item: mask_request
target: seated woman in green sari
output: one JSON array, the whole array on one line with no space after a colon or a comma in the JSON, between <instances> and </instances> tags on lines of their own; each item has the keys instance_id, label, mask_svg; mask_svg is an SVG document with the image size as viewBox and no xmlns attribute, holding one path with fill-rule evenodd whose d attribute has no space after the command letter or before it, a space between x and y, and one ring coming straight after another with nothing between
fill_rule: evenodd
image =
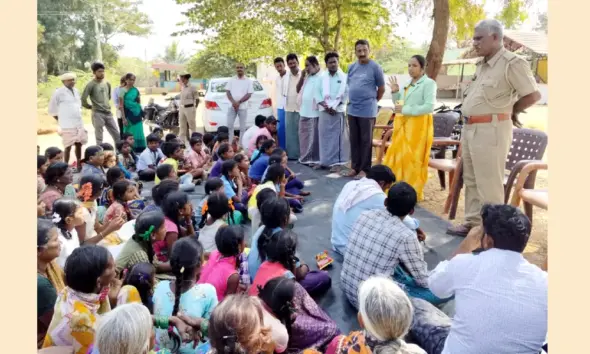
<instances>
[{"instance_id":1,"label":"seated woman in green sari","mask_svg":"<svg viewBox=\"0 0 590 354\"><path fill-rule=\"evenodd\" d=\"M138 89L134 85L136 78L131 72L125 75L126 85L120 88L119 93L119 100L118 105L122 113L123 129L123 133L129 133L133 135L135 141L134 148L135 152L140 153L146 148L146 141L142 122L143 114L142 108L140 102L140 94Z\"/></svg>"}]
</instances>

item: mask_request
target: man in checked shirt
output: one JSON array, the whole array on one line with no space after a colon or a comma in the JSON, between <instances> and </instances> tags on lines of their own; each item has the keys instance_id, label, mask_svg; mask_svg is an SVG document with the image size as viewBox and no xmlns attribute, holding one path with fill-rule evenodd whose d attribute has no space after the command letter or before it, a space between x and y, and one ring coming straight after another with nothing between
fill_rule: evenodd
<instances>
[{"instance_id":1,"label":"man in checked shirt","mask_svg":"<svg viewBox=\"0 0 590 354\"><path fill-rule=\"evenodd\" d=\"M404 224L403 219L413 211L417 201L416 191L408 183L400 182L390 187L385 204L386 209L378 209L366 211L361 214L352 229L346 248L341 276L344 291L348 299L354 307L358 309L358 288L361 282L374 275L390 275L410 296L420 298L437 305L450 300L437 298L428 288L428 272L420 242L415 231L411 230Z\"/></svg>"}]
</instances>

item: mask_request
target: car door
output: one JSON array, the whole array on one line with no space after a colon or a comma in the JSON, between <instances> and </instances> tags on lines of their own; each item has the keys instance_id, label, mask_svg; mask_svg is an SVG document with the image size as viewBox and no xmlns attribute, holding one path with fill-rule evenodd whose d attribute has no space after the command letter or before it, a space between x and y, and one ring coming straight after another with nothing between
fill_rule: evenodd
<instances>
[{"instance_id":1,"label":"car door","mask_svg":"<svg viewBox=\"0 0 590 354\"><path fill-rule=\"evenodd\" d=\"M253 93L249 101L248 109L248 113L247 126L249 127L254 125L255 117L260 114L261 106L265 100L269 99L268 95L265 91L263 87L258 80L253 80Z\"/></svg>"}]
</instances>

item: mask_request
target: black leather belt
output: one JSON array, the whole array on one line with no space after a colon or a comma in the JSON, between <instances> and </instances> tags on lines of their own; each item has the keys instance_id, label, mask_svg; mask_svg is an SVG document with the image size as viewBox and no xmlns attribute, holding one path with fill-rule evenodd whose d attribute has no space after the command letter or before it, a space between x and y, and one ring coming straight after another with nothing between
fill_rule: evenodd
<instances>
[{"instance_id":1,"label":"black leather belt","mask_svg":"<svg viewBox=\"0 0 590 354\"><path fill-rule=\"evenodd\" d=\"M194 104L187 104L189 105L185 105L182 107L187 108L194 107Z\"/></svg>"}]
</instances>

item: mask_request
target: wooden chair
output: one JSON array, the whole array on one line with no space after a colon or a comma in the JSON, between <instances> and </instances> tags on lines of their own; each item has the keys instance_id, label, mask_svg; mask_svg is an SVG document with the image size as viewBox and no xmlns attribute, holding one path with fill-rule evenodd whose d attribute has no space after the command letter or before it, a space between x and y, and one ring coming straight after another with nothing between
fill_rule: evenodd
<instances>
[{"instance_id":1,"label":"wooden chair","mask_svg":"<svg viewBox=\"0 0 590 354\"><path fill-rule=\"evenodd\" d=\"M504 185L505 190L504 195L504 202L508 203L513 185L520 172L525 165L532 160L540 161L543 157L548 143L548 138L547 134L541 131L537 130L522 128L513 129L513 138L511 148L506 161L505 168L509 172L505 178ZM445 210L449 215L449 220L455 220L458 201L463 184L462 169L462 160L458 158L454 175L454 179L449 196L450 196L449 208ZM536 175L536 171L532 171L527 178L525 185L527 189L534 189ZM532 205L525 205L525 213L532 215Z\"/></svg>"},{"instance_id":2,"label":"wooden chair","mask_svg":"<svg viewBox=\"0 0 590 354\"><path fill-rule=\"evenodd\" d=\"M392 123L394 115L394 110L391 108L381 108L378 113L376 119L376 123L373 129L373 137L372 146L374 150L374 154L376 155L376 164L381 164L384 154L385 148L381 148L391 146L391 142L385 139L385 137L391 131L393 127Z\"/></svg>"},{"instance_id":3,"label":"wooden chair","mask_svg":"<svg viewBox=\"0 0 590 354\"><path fill-rule=\"evenodd\" d=\"M548 164L541 161L527 161L522 168L515 183L510 204L516 207L520 206L521 200L524 204L525 208L525 213L532 223L533 217L532 206L535 206L548 211L548 191L531 188L527 188L527 182L532 173L535 173L539 170L548 170Z\"/></svg>"}]
</instances>

